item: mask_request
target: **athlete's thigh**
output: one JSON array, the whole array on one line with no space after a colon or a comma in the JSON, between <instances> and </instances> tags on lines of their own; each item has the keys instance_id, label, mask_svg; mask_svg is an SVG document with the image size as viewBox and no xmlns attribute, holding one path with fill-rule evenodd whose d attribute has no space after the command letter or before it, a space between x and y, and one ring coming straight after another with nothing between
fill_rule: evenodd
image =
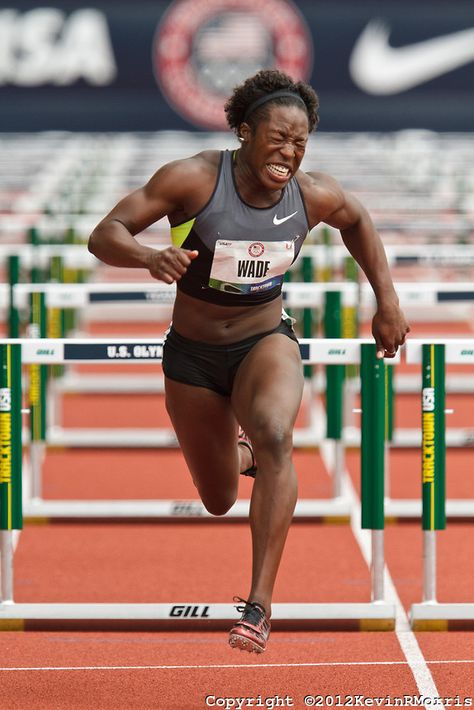
<instances>
[{"instance_id":1,"label":"athlete's thigh","mask_svg":"<svg viewBox=\"0 0 474 710\"><path fill-rule=\"evenodd\" d=\"M237 422L228 398L206 388L181 383L165 377L166 406L186 462L198 489L204 493L213 486L221 488L230 485L236 485L238 477Z\"/></svg>"},{"instance_id":2,"label":"athlete's thigh","mask_svg":"<svg viewBox=\"0 0 474 710\"><path fill-rule=\"evenodd\" d=\"M238 420L251 437L251 428L259 425L266 418L271 419L277 424L283 427L293 427L300 406L304 381L299 347L297 343L283 334L275 333L264 338L257 343L243 360L235 376L232 398L232 403Z\"/></svg>"}]
</instances>

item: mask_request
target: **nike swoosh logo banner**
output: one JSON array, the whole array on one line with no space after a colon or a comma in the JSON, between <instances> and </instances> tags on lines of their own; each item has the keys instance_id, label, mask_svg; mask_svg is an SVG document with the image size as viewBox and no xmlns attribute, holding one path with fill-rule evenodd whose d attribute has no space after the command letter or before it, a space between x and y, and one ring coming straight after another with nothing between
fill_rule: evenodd
<instances>
[{"instance_id":1,"label":"nike swoosh logo banner","mask_svg":"<svg viewBox=\"0 0 474 710\"><path fill-rule=\"evenodd\" d=\"M283 223L293 217L293 216L297 214L298 210L293 213L289 215L282 218L278 218L277 215L274 215L273 220L273 224L277 226Z\"/></svg>"},{"instance_id":2,"label":"nike swoosh logo banner","mask_svg":"<svg viewBox=\"0 0 474 710\"><path fill-rule=\"evenodd\" d=\"M391 47L389 43L390 28L381 20L372 20L365 28L354 46L349 63L349 68L353 81L367 93L377 95L389 95L408 90L460 67L474 60L474 28L452 33L401 47Z\"/></svg>"}]
</instances>

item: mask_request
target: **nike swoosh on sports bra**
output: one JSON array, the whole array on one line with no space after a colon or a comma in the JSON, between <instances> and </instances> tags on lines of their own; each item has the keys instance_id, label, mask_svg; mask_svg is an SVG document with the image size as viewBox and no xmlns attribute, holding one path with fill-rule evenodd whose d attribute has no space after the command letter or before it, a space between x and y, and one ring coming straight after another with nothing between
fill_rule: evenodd
<instances>
[{"instance_id":1,"label":"nike swoosh on sports bra","mask_svg":"<svg viewBox=\"0 0 474 710\"><path fill-rule=\"evenodd\" d=\"M171 228L172 243L176 246L199 251L199 256L191 262L186 273L177 283L177 288L190 296L213 303L228 306L256 305L268 302L278 297L281 292L284 275L296 258L309 231L309 224L301 191L297 181L293 176L287 184L278 203L267 208L256 208L245 203L238 194L233 173L233 151L222 151L215 188L207 204L190 220Z\"/></svg>"}]
</instances>

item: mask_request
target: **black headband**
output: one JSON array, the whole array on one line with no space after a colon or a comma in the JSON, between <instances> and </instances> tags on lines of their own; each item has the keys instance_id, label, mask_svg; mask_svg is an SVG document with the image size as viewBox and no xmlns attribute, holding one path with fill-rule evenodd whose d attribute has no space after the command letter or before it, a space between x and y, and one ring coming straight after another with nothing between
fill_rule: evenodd
<instances>
[{"instance_id":1,"label":"black headband","mask_svg":"<svg viewBox=\"0 0 474 710\"><path fill-rule=\"evenodd\" d=\"M297 93L289 90L280 90L265 95L254 101L246 110L243 119L245 123L250 114L254 111L260 106L267 102L280 97L290 97L295 99L299 101L304 106L307 111L306 106L304 101L301 96Z\"/></svg>"}]
</instances>

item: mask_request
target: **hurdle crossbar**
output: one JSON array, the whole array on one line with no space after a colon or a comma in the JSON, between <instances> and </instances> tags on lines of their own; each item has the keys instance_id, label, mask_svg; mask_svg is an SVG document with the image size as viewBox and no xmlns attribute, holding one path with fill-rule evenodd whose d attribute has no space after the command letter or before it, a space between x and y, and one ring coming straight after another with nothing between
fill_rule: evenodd
<instances>
[{"instance_id":1,"label":"hurdle crossbar","mask_svg":"<svg viewBox=\"0 0 474 710\"><path fill-rule=\"evenodd\" d=\"M434 266L474 266L474 248L472 244L386 244L384 248L389 266L409 266L413 265ZM318 244L303 245L300 256L310 256L319 267L330 266L341 268L348 255L347 248L342 244L332 244L328 245Z\"/></svg>"},{"instance_id":2,"label":"hurdle crossbar","mask_svg":"<svg viewBox=\"0 0 474 710\"><path fill-rule=\"evenodd\" d=\"M129 628L150 629L171 628L175 630L202 628L213 629L225 627L240 617L235 605L220 603L180 601L171 603L38 603L0 604L0 631L94 628L106 629ZM332 628L383 631L393 630L395 623L395 610L393 605L381 602L349 603L272 603L272 628Z\"/></svg>"},{"instance_id":3,"label":"hurdle crossbar","mask_svg":"<svg viewBox=\"0 0 474 710\"><path fill-rule=\"evenodd\" d=\"M122 283L95 283L91 282L71 284L52 283L40 284L16 284L13 288L14 305L18 308L27 307L30 293L45 293L46 307L61 308L80 308L94 304L116 304L131 303L142 305L173 304L176 296L176 285L151 281L143 283L126 282ZM332 291L341 292L344 305L356 306L358 301L358 284L349 282L301 283L288 283L283 285L283 302L289 307L300 308L320 305L325 293Z\"/></svg>"},{"instance_id":4,"label":"hurdle crossbar","mask_svg":"<svg viewBox=\"0 0 474 710\"><path fill-rule=\"evenodd\" d=\"M54 257L61 257L65 266L73 268L90 269L98 266L101 262L81 244L40 244L36 245L28 244L0 244L0 261L11 256L18 256L22 264L29 269L33 266L38 266L42 267L46 266L50 259ZM5 305L4 299L0 304Z\"/></svg>"},{"instance_id":5,"label":"hurdle crossbar","mask_svg":"<svg viewBox=\"0 0 474 710\"><path fill-rule=\"evenodd\" d=\"M116 624L140 624L151 625L177 622L214 624L224 621L231 621L237 617L235 606L227 605L181 603L149 605L119 604L14 604L13 590L2 588L4 596L0 608L0 628L38 628L50 625L63 627L69 624L105 625L109 622ZM274 607L274 620L283 623L301 623L307 626L335 622L339 625L368 629L393 629L395 622L395 605L384 600L383 589L383 512L374 508L383 504L383 497L378 496L362 503L371 507L364 527L373 523L373 534L377 534L377 543L373 545L374 558L372 562L372 601L365 603L323 604L281 604ZM131 360L157 361L160 357L162 341L114 340L83 340L11 339L0 344L21 345L23 362L44 364L69 361L84 362L117 362ZM317 362L343 364L365 362L367 377L379 378L385 364L375 359L375 346L372 340L349 340L345 339L319 340L308 339L300 344L303 361L309 363ZM375 473L383 478L383 471L375 471L365 465L366 476ZM5 541L2 535L2 560ZM378 396L383 391L378 386Z\"/></svg>"},{"instance_id":6,"label":"hurdle crossbar","mask_svg":"<svg viewBox=\"0 0 474 710\"><path fill-rule=\"evenodd\" d=\"M146 522L161 520L214 520L224 521L246 520L249 514L250 500L238 500L224 517L217 518L209 513L201 502L195 499L159 500L87 500L82 501L64 500L47 500L34 498L23 502L23 518L26 523L40 523L91 521L111 522L122 521L133 522L137 521ZM350 518L350 505L342 493L340 497L325 500L319 499L298 499L294 513L294 519L327 522L348 522Z\"/></svg>"},{"instance_id":7,"label":"hurdle crossbar","mask_svg":"<svg viewBox=\"0 0 474 710\"><path fill-rule=\"evenodd\" d=\"M92 283L70 284L53 283L45 284L16 284L13 289L15 306L19 308L25 307L28 302L28 295L35 292L45 293L47 306L59 308L80 308L92 303L112 303L129 302L159 304L173 303L176 295L176 286L154 282L146 283L127 283ZM290 307L309 307L319 305L323 294L329 291L340 291L347 305L356 305L359 301L359 287L362 305L371 305L375 299L371 285L365 282L359 285L352 282L301 283L285 282L283 286L283 302ZM474 289L471 282L444 283L440 282L423 282L423 289L418 283L398 282L394 285L402 306L429 306L437 304L461 302L474 304Z\"/></svg>"},{"instance_id":8,"label":"hurdle crossbar","mask_svg":"<svg viewBox=\"0 0 474 710\"><path fill-rule=\"evenodd\" d=\"M396 282L395 287L402 307L415 306L430 306L456 302L471 303L474 305L474 289L471 282L454 282L449 283L441 282L423 282L421 288L420 283L400 282ZM362 303L367 305L374 302L374 295L369 283L364 282L361 286Z\"/></svg>"},{"instance_id":9,"label":"hurdle crossbar","mask_svg":"<svg viewBox=\"0 0 474 710\"><path fill-rule=\"evenodd\" d=\"M154 364L162 362L162 353L163 339L143 338L114 338L22 338L0 339L0 345L22 345L22 363L27 364L43 364L47 365L69 363L108 363L135 364L139 362L145 364ZM304 364L360 364L360 345L365 344L372 345L375 352L375 344L372 338L351 339L339 338L303 338L299 340L301 357ZM396 364L400 362L400 352L395 357L385 361L386 364Z\"/></svg>"}]
</instances>

